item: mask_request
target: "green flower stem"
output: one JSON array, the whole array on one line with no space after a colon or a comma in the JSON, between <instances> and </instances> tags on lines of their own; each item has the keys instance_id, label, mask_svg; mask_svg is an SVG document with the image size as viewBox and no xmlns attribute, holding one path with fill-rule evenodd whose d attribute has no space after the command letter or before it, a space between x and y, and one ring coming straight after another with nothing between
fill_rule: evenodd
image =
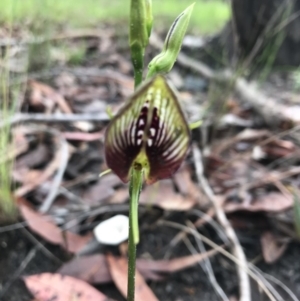
<instances>
[{"instance_id":1,"label":"green flower stem","mask_svg":"<svg viewBox=\"0 0 300 301\"><path fill-rule=\"evenodd\" d=\"M135 89L142 83L143 79L144 60L144 56L145 48L144 48L138 43L133 43L135 44L131 45L131 54L132 62L134 69L134 85Z\"/></svg>"},{"instance_id":2,"label":"green flower stem","mask_svg":"<svg viewBox=\"0 0 300 301\"><path fill-rule=\"evenodd\" d=\"M139 0L131 0L130 9L130 15L129 38L129 43L134 70L135 88L137 88L142 82L142 78L144 66L144 57L145 49L148 44L149 40L149 35L151 30L152 24L152 5L151 1Z\"/></svg>"},{"instance_id":3,"label":"green flower stem","mask_svg":"<svg viewBox=\"0 0 300 301\"><path fill-rule=\"evenodd\" d=\"M136 245L138 244L139 240L138 214L138 203L141 190L142 186L143 174L142 169L133 167L131 171L130 185L129 188L130 201L129 214L129 228L128 251L128 280L127 297L127 301L134 301L135 297L135 278L136 256Z\"/></svg>"}]
</instances>

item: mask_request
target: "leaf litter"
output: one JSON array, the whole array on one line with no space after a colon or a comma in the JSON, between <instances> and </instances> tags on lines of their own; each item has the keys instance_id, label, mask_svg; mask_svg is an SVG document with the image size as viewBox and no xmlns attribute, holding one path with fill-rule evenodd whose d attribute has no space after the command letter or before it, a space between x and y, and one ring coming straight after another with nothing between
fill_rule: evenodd
<instances>
[{"instance_id":1,"label":"leaf litter","mask_svg":"<svg viewBox=\"0 0 300 301\"><path fill-rule=\"evenodd\" d=\"M77 253L93 240L92 231L95 225L117 213L125 213L121 206L128 203L128 188L112 174L99 178L99 173L106 169L103 153L103 138L107 122L97 122L86 120L71 122L57 121L55 116L65 114L84 114L91 115L103 113L108 105L114 113L121 107L123 102L134 91L129 55L121 51L122 46L116 43L114 34L101 36L102 44L97 37L84 37L87 49L93 53L82 67L66 65L52 70L46 80L42 75L34 78L29 77L26 93L20 104L21 111L31 114L41 113L54 118L49 124L26 124L15 126L11 131L11 151L0 156L0 160L15 160L12 177L15 196L18 200L18 208L29 229L43 239L71 253ZM287 131L284 123L275 129L267 127L252 110L242 105L235 99L227 99L227 111L220 126L204 145L205 174L217 197L222 199L222 206L236 227L242 225L249 229L257 229L256 218L261 215L270 223L258 235L264 261L270 264L279 261L287 252L291 239L296 238L292 210L294 202L292 187L299 186L299 148L300 144L297 130ZM211 249L205 254L193 256L174 251L177 257L168 260L163 258L171 238L165 244L160 237L161 233L156 228L157 221L162 218L179 219L184 223L186 218L191 218L192 209L204 210L214 217L210 204L195 179L193 163L188 155L186 162L172 179L159 182L155 185L144 187L140 202L146 213L142 212L140 220L142 236L154 230L155 237L149 236L150 258L139 257L137 262L138 278L141 289L141 300L156 300L162 293L147 285L146 280L169 282L174 272L180 274L182 270L195 265L202 257L214 253ZM126 261L124 257L109 255L111 251L119 253L116 249L100 249L102 253L83 257L75 257L59 269L58 273L68 275L64 283L67 287L82 286L83 296L92 289L78 278L93 285L113 281L124 296L126 289ZM58 280L61 276L57 274L43 274L27 277L25 281L34 291L37 284L44 293L34 295L37 300L46 300L55 294L61 300L68 300ZM203 109L203 104L196 101L197 97L206 100L206 93L198 94L195 89L187 89L179 71L175 69L171 76L180 87L185 106L190 114ZM40 208L51 191L61 165L60 141L59 136L68 142L67 165L52 202L47 213L41 213ZM206 219L198 219L199 231L211 231ZM210 136L195 129L196 142L205 140L201 135ZM78 300L86 300L70 288L68 294L77 294ZM77 41L70 39L71 47L78 47ZM186 293L193 295L193 290L186 286ZM97 290L100 300L108 299ZM283 235L289 235L287 240L277 240ZM64 228L75 220L73 227ZM50 295L44 294L47 285ZM53 135L52 128L60 135ZM232 292L236 286L230 285ZM248 238L243 234L242 241Z\"/></svg>"}]
</instances>

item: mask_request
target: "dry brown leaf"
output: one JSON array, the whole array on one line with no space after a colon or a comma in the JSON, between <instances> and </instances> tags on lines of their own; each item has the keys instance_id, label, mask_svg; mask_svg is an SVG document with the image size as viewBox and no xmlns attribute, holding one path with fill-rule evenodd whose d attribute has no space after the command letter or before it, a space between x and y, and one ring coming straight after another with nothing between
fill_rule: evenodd
<instances>
[{"instance_id":1,"label":"dry brown leaf","mask_svg":"<svg viewBox=\"0 0 300 301\"><path fill-rule=\"evenodd\" d=\"M81 257L77 257L65 264L59 269L58 273L64 275L68 275L85 281L94 284L104 283L111 282L112 278L109 271L106 258L104 255L100 254L98 255L87 256Z\"/></svg>"},{"instance_id":2,"label":"dry brown leaf","mask_svg":"<svg viewBox=\"0 0 300 301\"><path fill-rule=\"evenodd\" d=\"M43 83L38 82L30 79L29 84L31 91L30 100L32 104L32 105L39 106L43 106L49 109L47 110L51 112L55 104L57 104L60 108L63 113L67 113L71 115L72 111L70 107L62 95L49 86Z\"/></svg>"},{"instance_id":3,"label":"dry brown leaf","mask_svg":"<svg viewBox=\"0 0 300 301\"><path fill-rule=\"evenodd\" d=\"M68 276L64 276L57 274L44 273L42 274L23 277L27 287L35 298L41 301L48 301L52 300L59 301L107 301L110 299L93 287L81 280Z\"/></svg>"},{"instance_id":4,"label":"dry brown leaf","mask_svg":"<svg viewBox=\"0 0 300 301\"><path fill-rule=\"evenodd\" d=\"M116 190L111 198L110 197L109 203L114 204L119 204L123 203L128 200L129 197L128 188L120 188Z\"/></svg>"},{"instance_id":5,"label":"dry brown leaf","mask_svg":"<svg viewBox=\"0 0 300 301\"><path fill-rule=\"evenodd\" d=\"M147 270L155 272L166 273L172 273L192 266L198 262L199 262L214 255L219 252L216 250L211 250L204 253L200 253L198 254L181 257L169 260L155 260L157 261L149 260L139 259L137 263L137 267L142 274L144 274Z\"/></svg>"},{"instance_id":6,"label":"dry brown leaf","mask_svg":"<svg viewBox=\"0 0 300 301\"><path fill-rule=\"evenodd\" d=\"M111 282L112 278L108 266L107 261L105 256L101 254L102 255L96 255L80 257L75 258L61 267L58 273L71 276L85 281L94 284L104 283ZM161 280L163 277L152 271L147 269L149 267L144 265L143 260L137 258L137 268L146 279L157 280ZM139 269L139 262L142 260L141 269ZM148 265L151 266L151 264Z\"/></svg>"},{"instance_id":7,"label":"dry brown leaf","mask_svg":"<svg viewBox=\"0 0 300 301\"><path fill-rule=\"evenodd\" d=\"M25 200L18 198L18 206L24 219L26 220L30 229L41 236L46 240L54 244L59 244L70 252L75 253L81 250L87 243L91 239L91 235L81 236L66 230L63 234L61 229L54 224L50 216L40 214L32 209Z\"/></svg>"},{"instance_id":8,"label":"dry brown leaf","mask_svg":"<svg viewBox=\"0 0 300 301\"><path fill-rule=\"evenodd\" d=\"M71 276L93 284L105 283L113 281L109 270L106 258L104 255L91 255L93 256L79 257L75 258L61 267L58 273ZM137 269L145 279L154 280L160 280L164 278L158 273L170 273L179 271L179 270L187 268L217 253L214 249L203 254L192 255L184 257L181 257L169 260L153 260L137 259L136 265Z\"/></svg>"},{"instance_id":9,"label":"dry brown leaf","mask_svg":"<svg viewBox=\"0 0 300 301\"><path fill-rule=\"evenodd\" d=\"M25 167L19 167L17 163L14 167L13 174L13 176L14 180L23 185L22 187L27 187L33 183L33 182L37 182L41 176L43 171L41 170L37 170L35 169L31 170Z\"/></svg>"},{"instance_id":10,"label":"dry brown leaf","mask_svg":"<svg viewBox=\"0 0 300 301\"><path fill-rule=\"evenodd\" d=\"M120 186L124 185L120 178L113 173L110 173L100 178L100 182L103 184L108 185L106 186L113 187Z\"/></svg>"},{"instance_id":11,"label":"dry brown leaf","mask_svg":"<svg viewBox=\"0 0 300 301\"><path fill-rule=\"evenodd\" d=\"M288 209L292 207L293 203L293 196L286 196L280 193L273 192L257 198L249 203L242 203L226 202L223 209L227 212L244 211L258 212L256 211L276 212L280 212Z\"/></svg>"},{"instance_id":12,"label":"dry brown leaf","mask_svg":"<svg viewBox=\"0 0 300 301\"><path fill-rule=\"evenodd\" d=\"M261 239L261 244L263 256L266 263L273 263L279 259L283 254L285 251L287 247L287 243L281 244L283 243L279 243L273 233L269 231L267 231L262 234Z\"/></svg>"},{"instance_id":13,"label":"dry brown leaf","mask_svg":"<svg viewBox=\"0 0 300 301\"><path fill-rule=\"evenodd\" d=\"M61 155L62 155L60 150L57 150L55 154L54 158L40 174L41 175L32 178L31 181L27 181L24 185L17 189L15 193L15 196L20 197L24 196L27 193L31 191L36 188L43 183L50 177L51 177L58 167L60 166L61 162Z\"/></svg>"},{"instance_id":14,"label":"dry brown leaf","mask_svg":"<svg viewBox=\"0 0 300 301\"><path fill-rule=\"evenodd\" d=\"M107 260L109 269L113 280L116 286L126 299L127 293L127 280L128 266L127 259L123 258L124 257L116 258L111 255L106 256ZM141 274L136 270L135 281L135 299L137 300L158 301L157 297L154 294L145 281Z\"/></svg>"},{"instance_id":15,"label":"dry brown leaf","mask_svg":"<svg viewBox=\"0 0 300 301\"><path fill-rule=\"evenodd\" d=\"M270 142L261 144L261 148L264 154L267 155L272 158L279 158L283 157L290 156L296 151L296 147L294 143L291 141L283 140L273 138Z\"/></svg>"},{"instance_id":16,"label":"dry brown leaf","mask_svg":"<svg viewBox=\"0 0 300 301\"><path fill-rule=\"evenodd\" d=\"M154 185L148 186L142 191L140 198L140 203L148 205L155 205L166 210L178 210L178 211L191 209L196 203L196 200L189 196L183 196L180 194L175 192L173 182L169 180L163 180L158 182Z\"/></svg>"},{"instance_id":17,"label":"dry brown leaf","mask_svg":"<svg viewBox=\"0 0 300 301\"><path fill-rule=\"evenodd\" d=\"M187 166L183 166L179 171L174 174L174 181L180 193L185 196L188 196L195 200L195 202L201 203L201 205L205 205L207 204L207 200L202 193L199 187L192 181L191 176L191 172Z\"/></svg>"},{"instance_id":18,"label":"dry brown leaf","mask_svg":"<svg viewBox=\"0 0 300 301\"><path fill-rule=\"evenodd\" d=\"M101 204L102 203L109 199L110 197L114 195L115 191L114 189L100 180L96 183L97 184L91 185L84 191L84 193L82 197L85 201L88 204L92 206Z\"/></svg>"},{"instance_id":19,"label":"dry brown leaf","mask_svg":"<svg viewBox=\"0 0 300 301\"><path fill-rule=\"evenodd\" d=\"M21 158L18 158L15 164L16 165L16 169L24 167L29 168L33 168L36 166L41 165L46 162L49 161L49 158L51 154L49 150L49 147L42 143L40 143L37 147L23 155Z\"/></svg>"}]
</instances>

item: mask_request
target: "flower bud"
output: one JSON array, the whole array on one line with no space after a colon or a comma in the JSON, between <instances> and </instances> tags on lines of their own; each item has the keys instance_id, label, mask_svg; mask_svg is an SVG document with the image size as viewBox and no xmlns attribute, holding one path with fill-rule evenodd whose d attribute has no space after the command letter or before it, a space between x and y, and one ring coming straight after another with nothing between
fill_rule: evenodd
<instances>
[{"instance_id":1,"label":"flower bud","mask_svg":"<svg viewBox=\"0 0 300 301\"><path fill-rule=\"evenodd\" d=\"M146 18L147 27L148 37L150 37L152 29L153 22L152 7L152 0L146 0L146 8L147 20Z\"/></svg>"},{"instance_id":2,"label":"flower bud","mask_svg":"<svg viewBox=\"0 0 300 301\"><path fill-rule=\"evenodd\" d=\"M161 53L152 59L148 66L148 73L147 77L149 78L153 76L158 73L169 72L172 68L177 58L179 52L181 48L182 42L189 23L190 18L195 2L187 8L176 18L171 27L169 31L165 40L163 48Z\"/></svg>"}]
</instances>

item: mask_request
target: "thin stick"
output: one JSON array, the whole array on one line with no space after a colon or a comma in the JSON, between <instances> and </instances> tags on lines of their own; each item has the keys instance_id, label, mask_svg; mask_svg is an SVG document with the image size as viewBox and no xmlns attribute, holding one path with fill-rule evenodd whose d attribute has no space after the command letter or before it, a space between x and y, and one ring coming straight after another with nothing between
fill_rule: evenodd
<instances>
[{"instance_id":1,"label":"thin stick","mask_svg":"<svg viewBox=\"0 0 300 301\"><path fill-rule=\"evenodd\" d=\"M56 134L58 139L61 141L57 142L60 144L60 149L58 150L60 153L60 163L57 172L52 181L50 190L45 200L39 209L41 213L45 213L49 210L59 191L59 189L63 179L63 176L67 167L69 156L69 150L67 141L65 139L58 131L51 129L49 132L53 133L51 134Z\"/></svg>"},{"instance_id":2,"label":"thin stick","mask_svg":"<svg viewBox=\"0 0 300 301\"><path fill-rule=\"evenodd\" d=\"M67 122L85 121L98 122L106 122L110 120L109 117L106 112L101 112L103 113L95 114L54 114L50 115L46 114L29 114L23 113L15 114L12 118L8 118L5 120L0 122L0 129L8 124L13 125L17 123L28 122L49 122L53 123L58 122L62 123Z\"/></svg>"},{"instance_id":3,"label":"thin stick","mask_svg":"<svg viewBox=\"0 0 300 301\"><path fill-rule=\"evenodd\" d=\"M254 272L250 270L248 266L244 266L235 256L226 251L223 247L218 245L206 237L195 230L188 227L175 222L160 220L157 225L164 225L185 231L191 234L195 237L200 239L207 244L226 257L235 263L246 271L257 283L268 297L271 301L277 301L265 285L261 280Z\"/></svg>"},{"instance_id":4,"label":"thin stick","mask_svg":"<svg viewBox=\"0 0 300 301\"><path fill-rule=\"evenodd\" d=\"M219 284L216 278L209 258L205 258L204 260L198 263L207 274L210 281L217 295L224 301L229 301L229 299ZM198 252L197 251L186 236L183 240L186 244L192 254L197 254ZM200 252L204 254L206 251L206 249L203 242L199 238L195 238ZM188 220L187 225L196 231L196 229L193 223L189 221Z\"/></svg>"},{"instance_id":5,"label":"thin stick","mask_svg":"<svg viewBox=\"0 0 300 301\"><path fill-rule=\"evenodd\" d=\"M239 241L221 206L219 204L215 197L214 193L208 182L204 176L203 170L202 157L201 153L199 149L196 145L193 145L193 154L196 170L197 177L200 184L206 195L211 202L214 207L216 214L216 216L221 226L223 227L226 234L232 245L232 251L233 253L240 263L240 265L237 265L239 282L240 288L240 301L251 301L251 294L249 277L246 271L247 267L247 260Z\"/></svg>"}]
</instances>

